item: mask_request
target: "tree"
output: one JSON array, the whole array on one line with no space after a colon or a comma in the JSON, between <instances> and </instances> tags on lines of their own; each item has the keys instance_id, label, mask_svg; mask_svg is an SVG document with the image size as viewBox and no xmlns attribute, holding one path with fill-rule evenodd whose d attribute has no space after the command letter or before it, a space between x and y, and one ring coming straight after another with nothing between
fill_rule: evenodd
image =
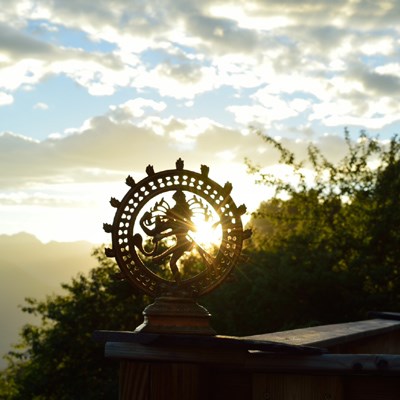
<instances>
[{"instance_id":1,"label":"tree","mask_svg":"<svg viewBox=\"0 0 400 400\"><path fill-rule=\"evenodd\" d=\"M41 317L41 325L26 324L20 332L20 343L6 357L8 365L5 371L0 372L0 399L15 400L50 400L109 399L118 398L118 363L108 360L104 356L104 345L93 341L92 333L97 330L132 331L143 322L142 312L152 300L145 295L137 294L127 281L120 279L121 273L116 263L105 256L104 245L94 250L93 254L99 264L86 275L79 275L70 282L62 285L66 293L46 297L44 301L28 298L22 311ZM166 278L172 278L167 262L155 263L148 257L146 264L153 272ZM202 268L201 260L191 256L185 258L182 274L189 276Z\"/></svg>"},{"instance_id":2,"label":"tree","mask_svg":"<svg viewBox=\"0 0 400 400\"><path fill-rule=\"evenodd\" d=\"M346 153L340 161L334 164L329 162L315 145L309 145L307 159L298 161L293 153L279 142L268 136L259 135L280 154L280 163L291 169L292 175L289 181L264 173L261 166L255 166L248 162L250 171L257 176L259 182L275 189L275 197L262 203L251 219L253 231L251 242L245 250L247 260L236 269L234 283L225 285L218 291L208 296L203 303L214 316L213 326L220 333L239 335L248 335L321 324L335 323L367 318L369 311L398 311L400 300L400 231L400 211L398 206L400 195L400 137L394 136L389 143L384 143L361 132L356 142L351 140L349 132L345 131ZM307 173L307 169L313 171L313 180Z\"/></svg>"},{"instance_id":3,"label":"tree","mask_svg":"<svg viewBox=\"0 0 400 400\"><path fill-rule=\"evenodd\" d=\"M41 326L25 325L21 332L21 342L14 351L8 355L8 368L3 372L0 382L0 398L9 399L61 400L78 399L110 399L118 397L117 376L118 368L117 363L105 359L103 345L95 342L92 338L92 333L96 330L132 330L141 323L143 310L150 300L145 296L133 294L128 283L113 278L119 271L114 261L107 259L104 255L104 247L93 251L100 265L92 270L88 276L80 275L69 283L62 285L66 293L61 295L47 297L44 301L28 299L23 311L41 316L42 322Z\"/></svg>"},{"instance_id":4,"label":"tree","mask_svg":"<svg viewBox=\"0 0 400 400\"><path fill-rule=\"evenodd\" d=\"M280 161L292 169L294 178L290 182L279 179L270 174L263 174L261 167L250 165L251 172L258 174L261 183L276 188L276 197L262 204L252 220L254 231L251 249L263 263L262 270L258 262L255 268L261 275L254 289L260 293L258 300L254 299L255 309L260 309L256 329L278 330L282 328L343 321L366 317L369 310L379 310L398 311L400 296L399 264L400 254L400 236L399 232L400 212L398 205L400 190L400 140L395 135L388 145L362 132L355 143L346 130L347 154L335 165L329 162L317 147L309 145L307 159L298 162L294 154L271 137L263 136L264 140L280 152ZM314 177L311 183L305 172L306 167L313 169ZM263 319L270 319L270 323L262 323ZM283 316L279 320L273 313ZM262 308L268 311L263 316Z\"/></svg>"},{"instance_id":5,"label":"tree","mask_svg":"<svg viewBox=\"0 0 400 400\"><path fill-rule=\"evenodd\" d=\"M289 166L297 178L287 182L262 173L261 167L250 165L251 171L258 174L262 183L275 187L277 196L261 204L251 221L254 231L251 242L244 249L243 258L233 273L232 282L225 283L216 291L199 300L213 315L212 325L218 333L241 336L313 325L347 321L366 318L368 312L373 310L398 311L400 296L399 260L400 256L400 211L398 207L400 191L400 141L396 135L387 145L362 133L354 144L347 131L344 136L349 150L342 160L333 166L316 147L310 144L307 160L298 162L294 155L271 137L262 137L280 153L282 163ZM117 365L103 357L103 346L94 342L91 337L93 331L100 329L121 330L132 330L141 323L143 310L150 301L146 296L134 294L128 283L111 278L119 271L115 263L104 256L104 248L98 248L94 254L100 264L86 276L79 276L63 286L66 294L48 297L45 301L29 300L23 310L43 317L40 326L26 325L21 332L21 344L8 356L9 366L0 377L0 398L12 400L21 399L111 399L117 397ZM201 263L192 255L184 258L183 276L191 276L192 272L201 269ZM165 265L153 265L152 269L157 273L170 274ZM305 167L313 167L314 178L311 184L305 173Z\"/></svg>"}]
</instances>

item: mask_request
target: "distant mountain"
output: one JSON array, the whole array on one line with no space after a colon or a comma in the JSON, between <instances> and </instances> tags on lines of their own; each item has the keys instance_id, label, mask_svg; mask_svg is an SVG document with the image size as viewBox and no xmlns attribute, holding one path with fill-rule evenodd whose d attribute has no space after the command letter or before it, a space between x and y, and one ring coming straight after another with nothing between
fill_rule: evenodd
<instances>
[{"instance_id":1,"label":"distant mountain","mask_svg":"<svg viewBox=\"0 0 400 400\"><path fill-rule=\"evenodd\" d=\"M91 254L95 245L84 241L67 243L53 242L45 244L40 241L33 235L25 233L20 233L15 235L0 235L0 362L0 369L4 367L5 363L1 358L10 348L10 344L17 342L20 329L25 323L35 320L21 311L18 306L24 304L25 297L32 297L42 299L49 294L62 292L61 283L68 282L79 273L86 273L97 264Z\"/></svg>"}]
</instances>

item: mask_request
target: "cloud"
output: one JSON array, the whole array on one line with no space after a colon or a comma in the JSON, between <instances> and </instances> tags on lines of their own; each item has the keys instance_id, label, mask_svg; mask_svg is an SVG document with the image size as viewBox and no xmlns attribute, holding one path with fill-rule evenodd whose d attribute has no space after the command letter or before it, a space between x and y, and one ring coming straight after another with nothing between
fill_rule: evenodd
<instances>
[{"instance_id":1,"label":"cloud","mask_svg":"<svg viewBox=\"0 0 400 400\"><path fill-rule=\"evenodd\" d=\"M242 101L225 105L239 125L257 124L274 128L284 121L291 130L290 121L299 118L328 127L349 124L378 129L398 121L396 105L400 99L400 75L396 56L400 33L395 16L400 13L400 5L395 1L384 1L372 7L350 0L330 1L326 0L312 1L273 0L234 4L228 0L192 2L166 0L162 5L135 1L116 0L111 5L105 0L42 1L16 0L9 8L4 0L0 0L5 11L0 27L4 39L0 44L0 89L4 90L0 104L10 101L13 92L25 85L33 87L49 76L66 76L83 86L92 96L111 96L121 88L134 88L138 91L156 93L166 104L171 98L193 102L204 93L229 88ZM135 103L127 103L111 110L115 121L129 120L130 115L138 119L144 108ZM60 31L65 33L80 32L83 49L72 42L63 42L62 35L49 35ZM109 51L94 51L89 44L106 43L114 48ZM250 94L242 94L247 89L255 90ZM162 123L153 121L161 130ZM148 121L138 125L145 127Z\"/></svg>"},{"instance_id":2,"label":"cloud","mask_svg":"<svg viewBox=\"0 0 400 400\"><path fill-rule=\"evenodd\" d=\"M374 96L391 95L395 95L399 93L400 85L400 75L398 75L387 73L380 73L373 70L368 70L365 66L353 70L353 75L354 79L358 79L362 84L364 88Z\"/></svg>"},{"instance_id":3,"label":"cloud","mask_svg":"<svg viewBox=\"0 0 400 400\"><path fill-rule=\"evenodd\" d=\"M235 115L235 120L240 124L247 126L251 125L268 129L277 124L277 122L286 120L297 116L302 113L307 113L311 106L311 100L299 97L295 97L288 99L281 94L274 93L275 91L270 85L257 91L252 97L253 101L253 105L235 106L230 106L226 109Z\"/></svg>"},{"instance_id":4,"label":"cloud","mask_svg":"<svg viewBox=\"0 0 400 400\"><path fill-rule=\"evenodd\" d=\"M223 18L219 17L213 17L200 14L190 15L186 21L188 33L201 41L201 45L206 47L208 51L215 54L222 53L242 53L247 54L253 52L258 42L258 37L257 33L249 29L239 27L237 22L228 17Z\"/></svg>"},{"instance_id":5,"label":"cloud","mask_svg":"<svg viewBox=\"0 0 400 400\"><path fill-rule=\"evenodd\" d=\"M48 193L44 192L39 192L35 191L31 193L29 192L20 192L0 193L0 206L30 206L53 207L81 207L84 205L81 197L77 196L73 199L60 193L60 194L49 195Z\"/></svg>"},{"instance_id":6,"label":"cloud","mask_svg":"<svg viewBox=\"0 0 400 400\"><path fill-rule=\"evenodd\" d=\"M0 106L9 105L13 103L14 101L14 99L12 95L2 92L0 92Z\"/></svg>"},{"instance_id":7,"label":"cloud","mask_svg":"<svg viewBox=\"0 0 400 400\"><path fill-rule=\"evenodd\" d=\"M2 38L0 45L0 60L3 60L3 66L0 71L0 87L9 90L15 90L24 85L36 85L48 75L66 75L88 89L89 93L96 95L107 95L112 94L117 86L127 86L134 75L131 66L124 66L118 55L83 52L81 49L67 48L61 45L52 44L8 26L4 23L0 23L0 34Z\"/></svg>"},{"instance_id":8,"label":"cloud","mask_svg":"<svg viewBox=\"0 0 400 400\"><path fill-rule=\"evenodd\" d=\"M335 73L345 83L360 82L360 92L369 101L374 101L371 96L396 95L399 84L397 75L379 72L391 59L374 59L375 65L366 60L358 67L348 68L349 54L355 59L374 57L378 54L393 58L399 35L395 16L399 13L400 6L394 1L381 2L373 7L364 7L362 2L344 1L280 1L274 0L237 4L227 1L190 3L182 1L166 1L161 8L159 4L145 4L135 1L116 0L111 7L108 1L100 0L94 3L87 0L55 1L15 1L11 7L2 0L3 8L7 10L0 29L4 37L0 50L8 59L9 69L3 68L0 78L0 86L7 90L16 90L24 84L35 85L50 74L66 75L84 87L94 96L110 96L121 87L134 87L140 89L155 89L162 96L180 99L192 99L202 93L228 85L237 90L244 88L260 88L266 85L274 86L275 93L294 93L297 89L316 96L322 103L343 98L343 90L335 85L339 82L332 79ZM87 42L103 41L115 45L116 49L108 55L72 47L56 40L52 42L39 31L48 31L49 24L51 20L51 29L78 30ZM33 36L26 33L28 21L41 21ZM15 29L9 26L9 21L19 21ZM277 121L282 119L283 112L277 114ZM258 106L248 101L247 107ZM279 102L286 101L281 97L276 97ZM23 23L26 29L21 31Z\"/></svg>"},{"instance_id":9,"label":"cloud","mask_svg":"<svg viewBox=\"0 0 400 400\"><path fill-rule=\"evenodd\" d=\"M2 38L0 45L0 53L8 55L11 59L36 58L40 58L42 57L47 58L56 52L56 48L53 46L44 42L22 33L19 30L12 28L4 23L0 23L0 34Z\"/></svg>"},{"instance_id":10,"label":"cloud","mask_svg":"<svg viewBox=\"0 0 400 400\"><path fill-rule=\"evenodd\" d=\"M145 88L152 88L157 90L161 96L166 96L178 99L191 99L200 94L217 88L222 84L218 82L217 70L213 67L202 66L195 63L175 64L165 62L150 70L142 73L137 76L134 82L136 87Z\"/></svg>"},{"instance_id":11,"label":"cloud","mask_svg":"<svg viewBox=\"0 0 400 400\"><path fill-rule=\"evenodd\" d=\"M166 104L163 102L157 102L153 100L141 98L135 98L137 99L130 100L122 104L118 105L110 105L110 117L113 121L120 122L130 120L134 118L142 117L145 113L145 109L148 109L160 112L166 108Z\"/></svg>"},{"instance_id":12,"label":"cloud","mask_svg":"<svg viewBox=\"0 0 400 400\"><path fill-rule=\"evenodd\" d=\"M156 170L173 168L178 157L184 158L187 169L199 170L201 164L208 164L216 181L236 180L240 195L256 202L262 195L255 195L253 177L245 175L245 157L264 167L275 165L279 154L253 133L247 134L250 124L272 135L280 135L283 143L301 158L306 157L308 140L313 140L332 161L339 160L346 148L341 135L344 125L386 131L399 122L398 106L400 99L400 68L398 60L400 2L393 0L374 2L346 0L254 0L250 2L166 0L161 2L89 0L0 0L0 112L9 111L4 106L14 103L16 114L23 106L33 114L32 136L37 129L34 124L51 115L32 111L48 107L60 123L46 140L38 141L10 132L20 128L2 119L4 132L0 136L0 203L9 209L53 209L85 207L80 215L101 214L91 206L122 182L128 174L141 178L147 164L153 164ZM49 94L58 77L65 77L82 87L94 98L68 99L71 104L76 101L78 107L85 102L80 122L71 122L70 113L57 114L60 109Z\"/></svg>"},{"instance_id":13,"label":"cloud","mask_svg":"<svg viewBox=\"0 0 400 400\"><path fill-rule=\"evenodd\" d=\"M251 157L260 140L254 135L244 136L238 131L225 128L209 119L180 119L172 118L165 120L153 117L143 119L140 124L109 116L101 116L92 119L81 129L76 130L65 137L48 139L40 142L12 133L3 133L0 137L0 184L2 188L10 188L27 187L41 183L53 184L61 182L79 182L92 180L94 175L82 172L90 170L114 171L114 175L107 174L107 180L111 175L115 179L120 178L121 171L130 172L141 170L149 163L156 165L158 169L169 168L180 157L189 160L190 165L199 165L203 163L213 165L222 165L226 160L222 155L228 151L232 154L231 161L242 165L245 157ZM140 104L157 108L163 106L156 103L147 103L141 98Z\"/></svg>"},{"instance_id":14,"label":"cloud","mask_svg":"<svg viewBox=\"0 0 400 400\"><path fill-rule=\"evenodd\" d=\"M47 110L49 108L48 104L41 102L36 103L33 107L34 109L43 110Z\"/></svg>"},{"instance_id":15,"label":"cloud","mask_svg":"<svg viewBox=\"0 0 400 400\"><path fill-rule=\"evenodd\" d=\"M134 73L129 66L125 67L114 57L109 55L104 57L99 54L86 54L81 51L72 49L54 49L50 47L48 52L40 55L36 54L31 57L27 56L20 59L20 55L14 52L10 52L8 61L4 63L7 65L0 70L0 87L10 91L18 89L25 85L34 86L40 82L46 77L52 75L66 75L82 86L87 88L89 93L93 95L106 95L113 94L117 86L127 86L134 75Z\"/></svg>"}]
</instances>

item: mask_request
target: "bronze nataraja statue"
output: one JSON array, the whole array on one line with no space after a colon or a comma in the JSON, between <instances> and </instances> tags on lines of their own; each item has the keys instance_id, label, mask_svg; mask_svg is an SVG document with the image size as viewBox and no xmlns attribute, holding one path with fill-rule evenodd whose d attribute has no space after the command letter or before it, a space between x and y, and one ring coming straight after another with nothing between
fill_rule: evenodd
<instances>
[{"instance_id":1,"label":"bronze nataraja statue","mask_svg":"<svg viewBox=\"0 0 400 400\"><path fill-rule=\"evenodd\" d=\"M209 167L202 165L200 173L184 169L184 162L179 158L175 169L156 172L150 164L146 169L147 177L137 183L129 176L125 182L131 187L122 200L111 199L111 205L117 209L112 226L104 223L104 230L112 234L112 249L106 249L107 256L114 257L124 276L132 285L156 299L144 312L145 321L137 330L146 332L211 334L215 333L209 325L209 313L194 301L199 297L213 290L222 283L232 271L240 256L244 239L250 238L251 232L242 228L241 216L247 211L244 205L237 207L230 195L232 186L228 181L223 187L208 177ZM197 252L204 267L192 276L187 277L181 274L180 264L184 256ZM211 237L214 230L219 229L220 235L217 241L208 249L196 237L200 226L207 229L206 236ZM157 273L150 265L155 263L167 265L172 273L169 275Z\"/></svg>"},{"instance_id":2,"label":"bronze nataraja statue","mask_svg":"<svg viewBox=\"0 0 400 400\"><path fill-rule=\"evenodd\" d=\"M140 226L144 232L151 238L154 246L150 252L144 249L142 236L138 233L134 235L134 243L141 252L147 256L151 256L153 262L161 262L165 260L167 256L172 255L169 261L169 266L176 282L180 282L181 278L179 269L177 265L178 260L183 256L185 252L190 252L195 245L200 247L190 235L190 231L196 232L197 228L192 219L193 215L192 206L198 204L207 216L206 212L208 207L203 208L202 202L196 201L196 196L193 197L191 202L186 201L186 196L182 190L178 190L173 194L172 198L176 203L171 209L169 203L162 198L150 211L146 211L140 219ZM160 253L158 251L160 242L167 238L175 238L175 243L171 245L165 250ZM201 256L205 253L202 248Z\"/></svg>"}]
</instances>

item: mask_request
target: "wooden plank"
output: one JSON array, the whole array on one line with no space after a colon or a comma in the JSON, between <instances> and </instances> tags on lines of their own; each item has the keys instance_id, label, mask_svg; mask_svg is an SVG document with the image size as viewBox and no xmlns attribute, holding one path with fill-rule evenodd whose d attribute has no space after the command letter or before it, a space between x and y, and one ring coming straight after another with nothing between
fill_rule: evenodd
<instances>
[{"instance_id":1,"label":"wooden plank","mask_svg":"<svg viewBox=\"0 0 400 400\"><path fill-rule=\"evenodd\" d=\"M217 336L178 334L165 334L137 332L105 331L94 331L93 338L98 341L105 342L115 342L136 343L144 345L171 347L195 347L199 349L205 348L206 349L215 348L219 350L224 349L237 350L235 349L252 350L259 350L277 353L304 354L320 354L324 352L324 349L308 346L300 346L261 340L254 340L228 336Z\"/></svg>"},{"instance_id":2,"label":"wooden plank","mask_svg":"<svg viewBox=\"0 0 400 400\"><path fill-rule=\"evenodd\" d=\"M200 400L201 391L200 390L201 384L199 367L197 365L183 364L155 363L151 365L151 393L150 400Z\"/></svg>"},{"instance_id":3,"label":"wooden plank","mask_svg":"<svg viewBox=\"0 0 400 400\"><path fill-rule=\"evenodd\" d=\"M326 354L318 356L301 356L299 357L287 355L275 355L256 352L246 360L246 369L254 371L275 372L286 372L299 373L304 372L342 374L361 374L370 373L384 375L395 375L400 376L400 356L396 355L372 355L366 354L362 355L352 354Z\"/></svg>"},{"instance_id":4,"label":"wooden plank","mask_svg":"<svg viewBox=\"0 0 400 400\"><path fill-rule=\"evenodd\" d=\"M158 363L149 363L126 361L121 361L120 372L119 400L200 400L202 395L202 387L204 383L201 378L201 372L199 366L190 364Z\"/></svg>"},{"instance_id":5,"label":"wooden plank","mask_svg":"<svg viewBox=\"0 0 400 400\"><path fill-rule=\"evenodd\" d=\"M120 364L119 385L119 400L129 400L133 399L138 400L150 400L150 364L137 362L132 362L121 360Z\"/></svg>"},{"instance_id":6,"label":"wooden plank","mask_svg":"<svg viewBox=\"0 0 400 400\"><path fill-rule=\"evenodd\" d=\"M391 354L400 355L400 330L398 331L393 331L384 333L376 336L363 338L349 342L336 345L329 348L329 353L364 354L372 354L376 353L383 354Z\"/></svg>"},{"instance_id":7,"label":"wooden plank","mask_svg":"<svg viewBox=\"0 0 400 400\"><path fill-rule=\"evenodd\" d=\"M107 342L105 346L105 356L113 358L137 360L142 361L190 362L199 363L222 364L233 366L243 366L248 354L247 350L240 350L220 349L217 351L211 347L211 349L191 347L167 347L143 345L138 343Z\"/></svg>"},{"instance_id":8,"label":"wooden plank","mask_svg":"<svg viewBox=\"0 0 400 400\"><path fill-rule=\"evenodd\" d=\"M346 400L400 400L400 381L397 377L383 376L351 376L343 379L344 385L344 391L346 395Z\"/></svg>"},{"instance_id":9,"label":"wooden plank","mask_svg":"<svg viewBox=\"0 0 400 400\"><path fill-rule=\"evenodd\" d=\"M400 321L379 319L368 320L353 322L312 327L259 335L246 336L244 339L261 340L290 344L291 345L302 345L322 347L328 347L353 341L368 337L381 335L385 333L400 330Z\"/></svg>"},{"instance_id":10,"label":"wooden plank","mask_svg":"<svg viewBox=\"0 0 400 400\"><path fill-rule=\"evenodd\" d=\"M179 347L164 347L143 345L135 343L108 342L105 347L105 353L107 357L145 361L161 362L206 364L255 371L307 371L349 373L369 372L383 374L400 374L400 355L358 354L338 354L304 355L276 354L257 351L248 352L244 350L215 349Z\"/></svg>"},{"instance_id":11,"label":"wooden plank","mask_svg":"<svg viewBox=\"0 0 400 400\"><path fill-rule=\"evenodd\" d=\"M252 400L339 400L343 400L343 384L340 377L332 376L319 376L280 374L255 374L253 378L253 393Z\"/></svg>"},{"instance_id":12,"label":"wooden plank","mask_svg":"<svg viewBox=\"0 0 400 400\"><path fill-rule=\"evenodd\" d=\"M378 312L374 311L376 312L370 312L368 315L369 318L375 318L384 319L395 320L400 321L400 313L390 312Z\"/></svg>"},{"instance_id":13,"label":"wooden plank","mask_svg":"<svg viewBox=\"0 0 400 400\"><path fill-rule=\"evenodd\" d=\"M244 371L233 371L230 369L224 369L218 368L210 371L208 378L210 385L208 395L202 398L202 400L252 400L252 374Z\"/></svg>"},{"instance_id":14,"label":"wooden plank","mask_svg":"<svg viewBox=\"0 0 400 400\"><path fill-rule=\"evenodd\" d=\"M300 374L296 375L286 374L254 374L253 381L253 395L252 400L343 400L398 400L400 397L400 380L394 376L372 376L368 375L334 376L320 376Z\"/></svg>"}]
</instances>

